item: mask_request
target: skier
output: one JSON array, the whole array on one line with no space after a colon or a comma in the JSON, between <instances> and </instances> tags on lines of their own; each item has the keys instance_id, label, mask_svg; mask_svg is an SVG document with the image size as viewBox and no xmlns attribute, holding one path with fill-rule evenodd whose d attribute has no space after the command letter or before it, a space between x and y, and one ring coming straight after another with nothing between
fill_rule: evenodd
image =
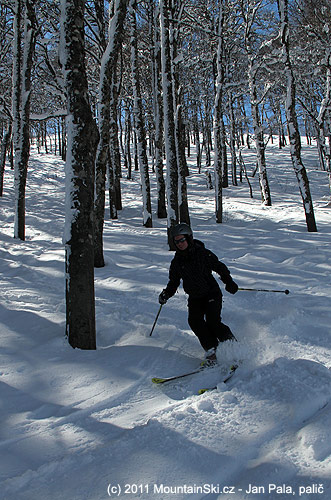
<instances>
[{"instance_id":1,"label":"skier","mask_svg":"<svg viewBox=\"0 0 331 500\"><path fill-rule=\"evenodd\" d=\"M238 285L234 282L226 265L219 261L216 255L205 247L204 243L194 238L191 228L186 223L180 223L174 227L172 236L176 247L176 253L170 265L168 285L159 295L159 303L163 305L174 295L182 279L184 291L188 294L188 322L192 330L198 338L202 347L206 352L206 361L211 362L216 362L216 349L219 343L228 340L236 340L229 327L221 322L222 293L218 284L211 271L216 271L225 285L225 290L234 295L238 289Z\"/></svg>"}]
</instances>

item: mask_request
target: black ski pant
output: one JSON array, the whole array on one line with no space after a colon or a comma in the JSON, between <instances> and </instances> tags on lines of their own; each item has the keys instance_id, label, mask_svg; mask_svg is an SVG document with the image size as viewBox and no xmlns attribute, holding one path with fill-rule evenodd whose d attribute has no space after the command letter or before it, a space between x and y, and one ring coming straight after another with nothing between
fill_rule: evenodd
<instances>
[{"instance_id":1,"label":"black ski pant","mask_svg":"<svg viewBox=\"0 0 331 500\"><path fill-rule=\"evenodd\" d=\"M220 342L223 342L227 340L236 340L229 327L221 321L222 298L222 294L218 294L211 296L207 296L200 298L195 298L189 297L188 302L188 323L192 330L198 338L203 349L207 351L212 348L216 348Z\"/></svg>"}]
</instances>

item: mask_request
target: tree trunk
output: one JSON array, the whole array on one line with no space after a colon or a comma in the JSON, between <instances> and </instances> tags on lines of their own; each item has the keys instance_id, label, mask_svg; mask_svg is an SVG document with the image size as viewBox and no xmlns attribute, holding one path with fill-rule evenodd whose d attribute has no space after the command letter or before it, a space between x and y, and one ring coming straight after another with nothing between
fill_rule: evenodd
<instances>
[{"instance_id":1,"label":"tree trunk","mask_svg":"<svg viewBox=\"0 0 331 500\"><path fill-rule=\"evenodd\" d=\"M193 123L194 137L196 149L196 160L197 164L198 172L201 173L202 157L201 147L200 140L200 135L199 124L197 108L197 104L195 103L194 102L193 109Z\"/></svg>"},{"instance_id":2,"label":"tree trunk","mask_svg":"<svg viewBox=\"0 0 331 500\"><path fill-rule=\"evenodd\" d=\"M236 128L234 115L233 102L233 97L231 91L228 92L229 112L230 122L229 126L230 130L230 147L232 163L231 174L232 172L232 183L234 186L238 186L237 177L237 167L236 146L236 142L235 138L236 132Z\"/></svg>"},{"instance_id":3,"label":"tree trunk","mask_svg":"<svg viewBox=\"0 0 331 500\"><path fill-rule=\"evenodd\" d=\"M8 128L4 136L3 140L1 144L0 155L0 196L3 196L3 184L5 167L6 157L7 153L9 149L11 136L12 134L12 122L10 122L8 126Z\"/></svg>"},{"instance_id":4,"label":"tree trunk","mask_svg":"<svg viewBox=\"0 0 331 500\"><path fill-rule=\"evenodd\" d=\"M132 167L131 146L131 134L132 130L131 121L131 115L128 104L126 104L124 110L125 108L125 154L127 170L127 179L131 180L132 178Z\"/></svg>"},{"instance_id":5,"label":"tree trunk","mask_svg":"<svg viewBox=\"0 0 331 500\"><path fill-rule=\"evenodd\" d=\"M104 267L103 244L103 236L105 201L105 182L107 170L107 166L110 155L109 151L110 135L110 120L112 88L115 77L119 51L122 39L123 27L127 9L127 0L113 0L109 10L109 38L107 47L102 57L99 90L98 104L99 130L100 138L97 151L95 171L96 171L95 202L94 210L95 214L94 256L96 267ZM110 190L110 195L111 217L114 218L112 207L113 201L113 194Z\"/></svg>"},{"instance_id":6,"label":"tree trunk","mask_svg":"<svg viewBox=\"0 0 331 500\"><path fill-rule=\"evenodd\" d=\"M179 219L178 196L178 170L176 150L175 129L173 98L173 87L171 65L171 57L169 27L169 0L160 0L160 18L161 40L162 72L163 105L164 111L164 122L165 148L167 172L167 193L168 215L168 242L170 249L174 249L174 244L172 240L171 233L172 228L177 224Z\"/></svg>"},{"instance_id":7,"label":"tree trunk","mask_svg":"<svg viewBox=\"0 0 331 500\"><path fill-rule=\"evenodd\" d=\"M253 61L249 55L249 77L250 97L251 109L255 139L257 159L257 163L259 172L259 179L261 191L262 201L266 206L271 206L271 197L267 173L265 154L264 134L260 116L260 114L257 96L257 91L253 66Z\"/></svg>"},{"instance_id":8,"label":"tree trunk","mask_svg":"<svg viewBox=\"0 0 331 500\"><path fill-rule=\"evenodd\" d=\"M116 210L122 210L121 183L120 185L121 173L121 165L120 146L119 139L118 116L118 85L115 71L114 79L111 91L110 116L110 141L109 146L111 162L113 170L114 180L114 193L115 199L114 199Z\"/></svg>"},{"instance_id":9,"label":"tree trunk","mask_svg":"<svg viewBox=\"0 0 331 500\"><path fill-rule=\"evenodd\" d=\"M67 98L68 147L66 163L66 219L64 236L66 256L66 332L70 345L75 348L86 349L96 349L95 317L94 274L93 222L94 182L94 166L98 135L97 128L93 118L90 105L88 101L88 88L85 64L84 35L84 18L85 0L62 0L61 31L64 49L62 62L65 79Z\"/></svg>"},{"instance_id":10,"label":"tree trunk","mask_svg":"<svg viewBox=\"0 0 331 500\"><path fill-rule=\"evenodd\" d=\"M328 170L327 164L328 164L327 154L327 150L325 142L325 135L324 130L325 118L328 110L330 106L331 98L331 59L330 48L328 48L328 53L325 58L327 66L326 77L325 90L324 97L321 102L319 112L317 119L317 142L319 154L320 165L322 170Z\"/></svg>"},{"instance_id":11,"label":"tree trunk","mask_svg":"<svg viewBox=\"0 0 331 500\"><path fill-rule=\"evenodd\" d=\"M129 6L131 30L131 69L134 100L134 107L135 123L137 138L138 159L141 179L143 203L143 225L146 227L152 227L151 197L150 196L150 183L149 176L145 127L143 116L142 100L141 96L140 79L138 64L138 53L136 29L136 17L135 10L136 0L130 0Z\"/></svg>"},{"instance_id":12,"label":"tree trunk","mask_svg":"<svg viewBox=\"0 0 331 500\"><path fill-rule=\"evenodd\" d=\"M23 0L15 0L15 7L13 27L14 32L13 45L13 66L12 77L13 81L12 90L12 104L13 126L13 150L18 153L20 145L19 137L21 117L21 112L20 114L21 106L22 82L22 76L21 72L22 64L22 37L21 26L22 4Z\"/></svg>"},{"instance_id":13,"label":"tree trunk","mask_svg":"<svg viewBox=\"0 0 331 500\"><path fill-rule=\"evenodd\" d=\"M25 0L22 4L21 0L16 0L15 5L15 24L13 68L13 101L14 139L15 161L14 167L15 171L15 214L14 237L25 241L25 193L28 165L30 150L30 114L31 89L31 75L36 37L36 27L37 23L35 15L35 0ZM24 4L24 45L22 63L20 63L21 53L21 31L20 27L21 19L21 9Z\"/></svg>"},{"instance_id":14,"label":"tree trunk","mask_svg":"<svg viewBox=\"0 0 331 500\"><path fill-rule=\"evenodd\" d=\"M177 146L179 165L179 215L180 221L190 225L190 220L188 203L187 186L186 179L188 171L185 154L185 144L184 139L185 135L183 132L182 108L180 104L177 107L176 120Z\"/></svg>"},{"instance_id":15,"label":"tree trunk","mask_svg":"<svg viewBox=\"0 0 331 500\"><path fill-rule=\"evenodd\" d=\"M171 25L169 26L170 40L170 49L172 78L173 100L173 108L175 112L175 135L176 153L178 169L178 181L179 187L178 196L179 218L180 221L190 225L190 221L188 204L186 176L188 175L188 171L185 153L185 143L183 130L182 107L182 89L179 81L178 68L175 63L178 53L177 47L178 43L178 29ZM176 27L180 21L180 17L178 18L174 6L174 2L171 3L171 19L176 19ZM181 8L179 13L178 16L181 16Z\"/></svg>"},{"instance_id":16,"label":"tree trunk","mask_svg":"<svg viewBox=\"0 0 331 500\"><path fill-rule=\"evenodd\" d=\"M288 0L278 0L278 7L280 19L280 29L282 48L283 63L284 63L287 80L287 87L286 110L287 124L290 143L291 155L292 163L298 183L305 213L307 228L308 232L316 232L317 230L307 173L301 158L301 141L295 106L296 104L296 94L295 81L290 58L289 47L289 35L288 12Z\"/></svg>"},{"instance_id":17,"label":"tree trunk","mask_svg":"<svg viewBox=\"0 0 331 500\"><path fill-rule=\"evenodd\" d=\"M115 177L114 165L113 164L109 148L108 150L107 172L108 184L109 203L110 207L110 217L114 220L118 218L118 215L116 203Z\"/></svg>"},{"instance_id":18,"label":"tree trunk","mask_svg":"<svg viewBox=\"0 0 331 500\"><path fill-rule=\"evenodd\" d=\"M161 64L161 47L160 43L158 22L159 18L159 13L155 11L153 26L154 31L153 36L154 41L153 48L152 65L153 87L153 100L155 131L155 165L157 188L158 197L157 202L157 218L167 218L165 180L163 170L163 154L164 150L163 143L164 138L163 125L163 110L162 95ZM153 9L153 0L151 2Z\"/></svg>"},{"instance_id":19,"label":"tree trunk","mask_svg":"<svg viewBox=\"0 0 331 500\"><path fill-rule=\"evenodd\" d=\"M245 37L245 48L247 56L248 68L248 78L249 92L251 111L255 140L257 160L262 201L266 205L271 207L271 198L266 165L264 135L262 121L260 115L258 96L257 75L257 71L259 67L259 60L255 53L255 48L253 42L254 38L254 32L253 28L259 7L261 6L261 2L249 1L247 11L243 3L241 6L242 14L244 19Z\"/></svg>"},{"instance_id":20,"label":"tree trunk","mask_svg":"<svg viewBox=\"0 0 331 500\"><path fill-rule=\"evenodd\" d=\"M215 199L216 205L215 209L216 221L218 223L222 223L223 215L222 197L223 181L223 175L226 159L226 150L224 133L223 110L223 96L224 76L223 53L224 48L223 29L224 19L223 0L221 0L219 8L218 35L219 39L216 59L216 69L217 69L215 89L214 122L213 124L214 134L214 160L215 182Z\"/></svg>"}]
</instances>

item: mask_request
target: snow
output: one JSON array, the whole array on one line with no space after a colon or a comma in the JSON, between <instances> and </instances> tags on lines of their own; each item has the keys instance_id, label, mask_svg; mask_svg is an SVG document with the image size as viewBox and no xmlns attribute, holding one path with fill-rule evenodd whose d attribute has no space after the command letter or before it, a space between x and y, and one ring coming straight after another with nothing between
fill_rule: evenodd
<instances>
[{"instance_id":1,"label":"snow","mask_svg":"<svg viewBox=\"0 0 331 500\"><path fill-rule=\"evenodd\" d=\"M152 337L149 333L159 308L158 295L166 284L172 253L168 251L166 221L155 218L151 230L142 226L139 173L132 180L122 179L123 207L118 220L110 221L107 208L104 238L106 267L95 270L97 336L97 351L73 350L65 341L64 254L62 239L64 224L64 163L57 157L32 153L27 182L26 242L13 239L13 171L5 171L4 195L1 199L0 322L0 350L1 440L0 469L2 498L6 500L99 500L107 498L144 499L277 499L281 498L328 499L331 494L331 448L330 295L331 229L327 172L318 171L318 148L303 145L303 158L309 174L318 233L307 233L302 205L288 147L279 152L276 140L266 151L273 207L261 205L257 177L251 180L255 198L250 199L247 183L224 190L224 224L215 224L215 194L205 186L205 174L198 174L192 156L188 181L190 214L195 237L202 240L229 268L239 287L290 290L290 294L240 291L233 296L224 292L223 320L234 332L239 342L218 347L218 366L177 382L157 387L150 382L153 376L164 377L197 369L204 352L187 325L186 297L182 289L163 307ZM231 380L225 385L221 379L234 360L242 362ZM255 167L254 150L245 150L244 161L251 170ZM216 390L197 395L200 388L216 386ZM154 203L156 188L154 175L150 177Z\"/></svg>"}]
</instances>

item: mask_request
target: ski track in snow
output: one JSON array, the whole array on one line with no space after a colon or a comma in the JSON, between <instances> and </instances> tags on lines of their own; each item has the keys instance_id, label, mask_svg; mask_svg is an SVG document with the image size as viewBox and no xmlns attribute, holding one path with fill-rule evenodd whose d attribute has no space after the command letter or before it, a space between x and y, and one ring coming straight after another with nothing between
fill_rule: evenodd
<instances>
[{"instance_id":1,"label":"ski track in snow","mask_svg":"<svg viewBox=\"0 0 331 500\"><path fill-rule=\"evenodd\" d=\"M106 220L104 242L106 267L95 270L98 351L84 352L70 349L64 338L65 313L64 294L64 251L61 240L64 224L63 163L51 155L33 155L27 183L26 242L13 241L13 173L6 170L4 196L1 200L0 301L1 487L3 500L86 499L97 500L117 496L127 499L262 499L297 498L323 500L331 497L331 445L329 432L331 422L330 321L330 213L326 175L316 169L317 150L304 147L308 167L319 233L305 233L304 217L288 152L271 149L269 172L273 207L260 206L257 179L252 179L254 198L249 200L247 184L225 190L224 225L215 225L213 192L206 189L204 174L198 174L192 165L188 180L191 220L195 236L226 262L239 286L289 290L290 294L239 292L234 296L224 293L223 321L231 326L239 342L218 347L219 366L190 377L159 386L150 383L153 376L169 376L196 369L204 353L186 323L186 298L181 288L162 310L152 337L148 336L159 306L156 298L167 282L171 253L167 250L165 221L154 220L153 229L142 228L139 180L122 179L124 208L117 221ZM221 382L230 364L241 360L238 370L227 384ZM217 385L217 389L198 396L198 389ZM247 152L245 163L254 165L253 152Z\"/></svg>"}]
</instances>

